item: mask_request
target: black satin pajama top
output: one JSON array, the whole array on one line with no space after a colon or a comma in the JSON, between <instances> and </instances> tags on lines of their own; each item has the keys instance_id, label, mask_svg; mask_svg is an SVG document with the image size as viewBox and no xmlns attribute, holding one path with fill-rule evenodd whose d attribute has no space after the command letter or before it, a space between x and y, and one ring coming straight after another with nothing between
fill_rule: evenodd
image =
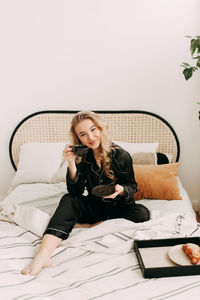
<instances>
[{"instance_id":1,"label":"black satin pajama top","mask_svg":"<svg viewBox=\"0 0 200 300\"><path fill-rule=\"evenodd\" d=\"M69 169L67 175L67 189L70 194L78 196L83 194L86 187L88 192L88 196L101 200L103 198L92 195L91 192L92 188L98 185L112 184L113 180L108 178L105 174L103 167L99 168L94 157L93 152L90 148L87 154L80 163L76 164L77 169L77 173L76 178L72 181L69 176ZM118 184L124 186L124 196L118 196L114 199L123 201L127 203L133 202L133 195L137 190L137 184L135 180L132 162L132 159L129 153L117 145L113 144L111 169L113 170L115 179L113 184Z\"/></svg>"}]
</instances>

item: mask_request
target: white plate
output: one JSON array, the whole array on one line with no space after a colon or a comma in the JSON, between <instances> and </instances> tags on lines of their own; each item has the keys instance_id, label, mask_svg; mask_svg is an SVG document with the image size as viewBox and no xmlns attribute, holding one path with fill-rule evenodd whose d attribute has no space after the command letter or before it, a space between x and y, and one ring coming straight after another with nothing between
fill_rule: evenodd
<instances>
[{"instance_id":1,"label":"white plate","mask_svg":"<svg viewBox=\"0 0 200 300\"><path fill-rule=\"evenodd\" d=\"M179 265L185 266L188 265L194 265L191 262L190 258L188 257L182 248L183 244L179 244L179 245L174 246L169 249L168 254L169 258L174 262Z\"/></svg>"}]
</instances>

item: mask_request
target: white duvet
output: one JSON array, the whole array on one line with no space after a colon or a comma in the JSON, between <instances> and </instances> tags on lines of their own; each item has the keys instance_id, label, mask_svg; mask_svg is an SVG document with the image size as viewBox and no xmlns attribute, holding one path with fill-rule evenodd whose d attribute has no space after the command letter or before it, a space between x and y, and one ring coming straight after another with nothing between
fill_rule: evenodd
<instances>
[{"instance_id":1,"label":"white duvet","mask_svg":"<svg viewBox=\"0 0 200 300\"><path fill-rule=\"evenodd\" d=\"M169 202L174 209L170 212L166 209L160 210L151 201L151 219L143 223L135 223L122 219L109 220L89 229L74 229L70 237L57 248L52 256L53 263L51 267L42 270L38 277L24 276L20 272L23 267L30 262L39 246L42 233L50 217L48 213L39 209L40 205L32 206L31 197L37 200L40 204L49 199L59 201L61 194L65 192L63 185L56 185L52 186L40 185L40 190L35 191L31 196L29 185L20 186L7 197L0 206L2 220L12 221L20 226L3 221L0 222L0 293L2 299L22 300L29 299L75 299L86 300L101 299L105 300L118 299L132 299L136 297L141 300L182 299L196 298L200 291L200 276L187 276L177 277L175 281L173 277L154 279L144 279L141 272L137 259L133 250L134 239L150 239L200 236L200 226L196 221L188 199L183 201ZM23 197L25 191L26 199Z\"/></svg>"},{"instance_id":2,"label":"white duvet","mask_svg":"<svg viewBox=\"0 0 200 300\"><path fill-rule=\"evenodd\" d=\"M41 239L37 236L29 231L16 225L5 222L0 222L0 287L1 299L23 300L28 299L36 299L40 300L45 299L73 299L88 300L99 299L108 300L115 299L119 300L123 299L132 300L136 295L140 299L160 299L188 299L196 296L200 289L200 276L189 276L177 277L175 281L173 277L154 279L144 279L141 272L137 259L133 250L134 239L162 238L188 236L200 236L200 227L191 216L178 214L172 214L167 217L166 215L162 216L160 212L155 211L150 221L144 223L136 224L122 219L110 220L106 221L95 227L81 231L75 230L77 234L73 233L71 237L63 243L54 252L52 256L52 266L48 268L43 269L37 277L21 275L20 270L30 262L39 246Z\"/></svg>"},{"instance_id":3,"label":"white duvet","mask_svg":"<svg viewBox=\"0 0 200 300\"><path fill-rule=\"evenodd\" d=\"M5 220L13 222L39 236L42 236L47 226L51 216L54 212L59 203L60 200L66 192L66 185L63 181L59 183L51 184L40 183L28 184L22 184L17 186L0 204L0 220ZM173 200L169 201L165 200L159 200L147 199L138 201L136 202L147 206L151 213L155 211L160 211L162 215L168 215L172 213L178 213L190 215L193 219L195 216L190 200L186 192L181 183L178 177L179 190L183 200Z\"/></svg>"}]
</instances>

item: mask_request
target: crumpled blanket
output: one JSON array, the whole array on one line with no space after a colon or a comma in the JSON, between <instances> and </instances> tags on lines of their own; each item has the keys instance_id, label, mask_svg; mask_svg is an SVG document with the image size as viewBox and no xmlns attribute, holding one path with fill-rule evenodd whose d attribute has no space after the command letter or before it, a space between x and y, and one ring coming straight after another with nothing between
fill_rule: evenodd
<instances>
[{"instance_id":1,"label":"crumpled blanket","mask_svg":"<svg viewBox=\"0 0 200 300\"><path fill-rule=\"evenodd\" d=\"M42 237L43 233L49 222L50 218L50 216L39 209L32 206L22 206L11 203L6 202L2 201L1 203L0 201L0 220L9 222L14 223L20 226L41 237Z\"/></svg>"},{"instance_id":2,"label":"crumpled blanket","mask_svg":"<svg viewBox=\"0 0 200 300\"><path fill-rule=\"evenodd\" d=\"M176 213L168 215L162 215L162 212L158 211L151 211L151 220L141 223L136 223L123 219L116 219L108 220L86 231L73 236L64 241L62 245L73 247L78 247L95 252L115 253L119 253L123 254L127 253L132 249L134 240L158 239L198 236L200 235L200 224L197 223L196 220L189 215L178 214Z\"/></svg>"},{"instance_id":3,"label":"crumpled blanket","mask_svg":"<svg viewBox=\"0 0 200 300\"><path fill-rule=\"evenodd\" d=\"M191 215L174 213L167 215L155 210L151 212L151 218L149 221L141 223L136 223L123 219L113 219L105 221L98 225L88 229L73 229L73 230L68 239L63 241L62 245L66 247L78 247L82 249L97 252L117 254L124 254L129 252L133 247L134 240L169 238L200 236L200 225ZM41 238L47 226L50 218L47 214L36 208L29 206L24 206L24 207L12 204L2 202L0 205L0 220L11 222L16 224L23 228L28 230Z\"/></svg>"}]
</instances>

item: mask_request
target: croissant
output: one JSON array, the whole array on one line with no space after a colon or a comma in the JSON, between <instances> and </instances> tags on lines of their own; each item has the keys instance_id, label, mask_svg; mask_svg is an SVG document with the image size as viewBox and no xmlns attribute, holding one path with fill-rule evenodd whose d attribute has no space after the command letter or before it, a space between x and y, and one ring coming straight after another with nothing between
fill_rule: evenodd
<instances>
[{"instance_id":1,"label":"croissant","mask_svg":"<svg viewBox=\"0 0 200 300\"><path fill-rule=\"evenodd\" d=\"M182 248L184 251L189 257L192 263L193 264L197 264L200 260L200 247L198 245L191 243L187 243L182 246Z\"/></svg>"}]
</instances>

